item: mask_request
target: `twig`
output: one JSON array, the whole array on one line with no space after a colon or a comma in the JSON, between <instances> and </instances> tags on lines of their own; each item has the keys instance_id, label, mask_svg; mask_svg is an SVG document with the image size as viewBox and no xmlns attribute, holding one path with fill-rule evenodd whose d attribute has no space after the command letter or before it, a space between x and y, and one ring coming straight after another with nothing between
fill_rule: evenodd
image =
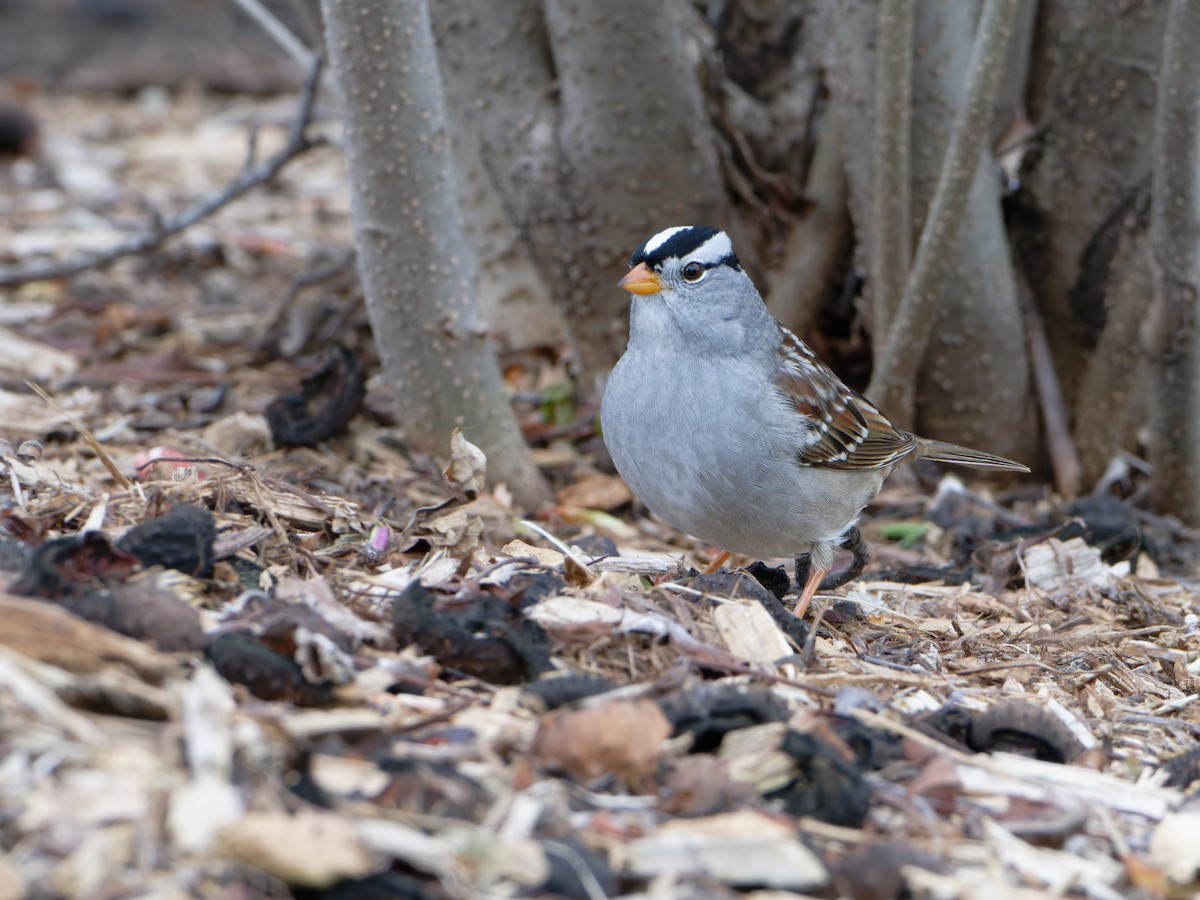
<instances>
[{"instance_id":1,"label":"twig","mask_svg":"<svg viewBox=\"0 0 1200 900\"><path fill-rule=\"evenodd\" d=\"M529 520L521 520L520 525L543 538L568 559L576 565L588 582L594 581L597 576L589 567L589 563L579 555L576 549L567 544L536 523Z\"/></svg>"},{"instance_id":2,"label":"twig","mask_svg":"<svg viewBox=\"0 0 1200 900\"><path fill-rule=\"evenodd\" d=\"M143 232L104 251L80 255L64 261L0 269L0 287L9 287L36 281L64 278L86 271L103 268L124 257L148 252L156 248L166 240L212 214L253 188L274 178L288 162L320 143L307 138L305 131L310 121L320 80L323 59L317 55L313 60L287 140L283 148L257 165L248 165L220 191L200 201L179 215L155 221Z\"/></svg>"},{"instance_id":3,"label":"twig","mask_svg":"<svg viewBox=\"0 0 1200 900\"><path fill-rule=\"evenodd\" d=\"M260 349L264 349L273 338L285 311L300 292L309 287L335 277L350 269L355 265L357 258L357 251L352 249L342 254L340 258L324 265L312 268L301 273L294 278L286 291L275 302L267 313L263 316L256 345Z\"/></svg>"},{"instance_id":4,"label":"twig","mask_svg":"<svg viewBox=\"0 0 1200 900\"><path fill-rule=\"evenodd\" d=\"M39 385L32 381L26 381L26 385L32 390L44 401L67 419L93 451L118 485L127 490L133 487L132 483L122 472L93 433Z\"/></svg>"},{"instance_id":5,"label":"twig","mask_svg":"<svg viewBox=\"0 0 1200 900\"><path fill-rule=\"evenodd\" d=\"M302 69L309 70L314 62L314 53L287 28L271 11L267 9L257 0L233 0L233 2L258 24Z\"/></svg>"},{"instance_id":6,"label":"twig","mask_svg":"<svg viewBox=\"0 0 1200 900\"><path fill-rule=\"evenodd\" d=\"M822 623L825 615L835 599L833 595L826 595L823 599L813 618L810 629L800 654L800 662L801 668L806 670L813 658L818 630Z\"/></svg>"},{"instance_id":7,"label":"twig","mask_svg":"<svg viewBox=\"0 0 1200 900\"><path fill-rule=\"evenodd\" d=\"M1006 51L1021 0L985 0L968 66L966 96L957 114L932 201L929 205L912 268L890 332L881 346L867 395L900 427L911 428L915 417L915 381L933 328L937 299L950 267L950 257L967 207L971 190L988 138L988 125L992 104L1006 57Z\"/></svg>"},{"instance_id":8,"label":"twig","mask_svg":"<svg viewBox=\"0 0 1200 900\"><path fill-rule=\"evenodd\" d=\"M872 301L872 327L881 342L890 332L894 315L900 304L912 260L911 177L910 154L911 145L913 38L916 0L882 0L878 16L875 86L875 115L869 255L869 285Z\"/></svg>"},{"instance_id":9,"label":"twig","mask_svg":"<svg viewBox=\"0 0 1200 900\"><path fill-rule=\"evenodd\" d=\"M1030 286L1022 274L1017 270L1017 293L1025 330L1031 365L1045 429L1047 444L1055 477L1055 485L1059 494L1070 501L1079 495L1082 470L1078 452L1069 427L1069 416L1041 315L1034 302Z\"/></svg>"}]
</instances>

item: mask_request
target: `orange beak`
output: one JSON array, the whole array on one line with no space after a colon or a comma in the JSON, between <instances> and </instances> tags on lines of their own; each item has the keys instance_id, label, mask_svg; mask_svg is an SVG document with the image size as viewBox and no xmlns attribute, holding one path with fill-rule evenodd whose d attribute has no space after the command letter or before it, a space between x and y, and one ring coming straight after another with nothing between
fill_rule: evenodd
<instances>
[{"instance_id":1,"label":"orange beak","mask_svg":"<svg viewBox=\"0 0 1200 900\"><path fill-rule=\"evenodd\" d=\"M639 295L648 295L657 293L662 290L662 283L660 277L643 262L634 267L618 282L618 286L631 293Z\"/></svg>"}]
</instances>

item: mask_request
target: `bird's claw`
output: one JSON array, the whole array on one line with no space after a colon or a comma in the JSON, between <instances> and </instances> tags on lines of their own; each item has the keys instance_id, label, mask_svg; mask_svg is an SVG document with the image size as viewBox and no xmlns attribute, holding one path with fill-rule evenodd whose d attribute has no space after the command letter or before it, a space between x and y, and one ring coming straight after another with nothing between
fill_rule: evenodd
<instances>
[{"instance_id":1,"label":"bird's claw","mask_svg":"<svg viewBox=\"0 0 1200 900\"><path fill-rule=\"evenodd\" d=\"M839 546L853 553L853 558L850 564L840 571L832 572L823 579L818 590L829 591L842 586L860 575L869 560L869 551L857 526L852 526ZM797 585L802 587L807 581L811 564L810 554L806 553L795 558L795 577Z\"/></svg>"}]
</instances>

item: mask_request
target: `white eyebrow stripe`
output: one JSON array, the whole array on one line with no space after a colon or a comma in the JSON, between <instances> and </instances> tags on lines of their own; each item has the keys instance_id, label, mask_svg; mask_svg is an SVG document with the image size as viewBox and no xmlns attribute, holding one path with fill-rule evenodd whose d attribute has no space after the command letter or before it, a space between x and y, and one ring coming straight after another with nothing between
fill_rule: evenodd
<instances>
[{"instance_id":1,"label":"white eyebrow stripe","mask_svg":"<svg viewBox=\"0 0 1200 900\"><path fill-rule=\"evenodd\" d=\"M672 237L676 233L686 230L693 226L677 226L663 230L647 240L643 247L643 254L648 256L659 247Z\"/></svg>"},{"instance_id":2,"label":"white eyebrow stripe","mask_svg":"<svg viewBox=\"0 0 1200 900\"><path fill-rule=\"evenodd\" d=\"M690 260L694 260L708 264L716 264L733 253L732 243L726 232L720 231L707 240L694 251L686 256Z\"/></svg>"}]
</instances>

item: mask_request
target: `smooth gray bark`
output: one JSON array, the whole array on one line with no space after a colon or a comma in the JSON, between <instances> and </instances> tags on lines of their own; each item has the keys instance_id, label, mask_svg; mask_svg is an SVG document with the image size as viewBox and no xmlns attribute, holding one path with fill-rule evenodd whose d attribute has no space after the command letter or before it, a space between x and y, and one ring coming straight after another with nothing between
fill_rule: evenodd
<instances>
[{"instance_id":1,"label":"smooth gray bark","mask_svg":"<svg viewBox=\"0 0 1200 900\"><path fill-rule=\"evenodd\" d=\"M559 145L562 151L555 239L538 250L558 274L558 286L585 368L598 373L613 362L625 346L628 299L613 285L627 269L628 256L644 238L674 224L707 224L729 228L729 209L704 102L687 45L685 0L646 3L639 0L545 0L545 19L560 91Z\"/></svg>"},{"instance_id":2,"label":"smooth gray bark","mask_svg":"<svg viewBox=\"0 0 1200 900\"><path fill-rule=\"evenodd\" d=\"M874 108L875 135L873 144L872 183L873 208L868 245L872 324L877 335L890 335L895 313L900 304L912 262L911 166L912 83L915 0L881 0L878 16Z\"/></svg>"},{"instance_id":3,"label":"smooth gray bark","mask_svg":"<svg viewBox=\"0 0 1200 900\"><path fill-rule=\"evenodd\" d=\"M1115 303L1114 290L1142 296L1144 309L1152 289L1149 273L1136 255L1122 249L1142 239L1147 225L1137 209L1153 158L1153 118L1167 7L1163 0L1132 0L1118 4L1083 0L1040 0L1028 83L1025 90L1030 121L1045 127L1032 143L1009 226L1011 242L1032 287L1045 324L1069 408L1092 409L1112 401L1094 393L1102 380L1087 375L1093 360ZM1076 439L1085 463L1085 490L1109 461L1105 459L1098 469L1087 461L1090 451L1083 420L1076 416ZM1137 353L1128 331L1103 339L1108 345L1123 339Z\"/></svg>"},{"instance_id":4,"label":"smooth gray bark","mask_svg":"<svg viewBox=\"0 0 1200 900\"><path fill-rule=\"evenodd\" d=\"M364 4L351 0L323 0L328 50L342 100L352 199L352 215L361 273L374 335L406 435L414 449L444 453L455 426L487 454L490 481L507 483L520 503L531 507L546 496L546 488L531 459L508 402L486 324L479 314L474 289L474 264L460 221L443 97L426 0L380 0Z\"/></svg>"},{"instance_id":5,"label":"smooth gray bark","mask_svg":"<svg viewBox=\"0 0 1200 900\"><path fill-rule=\"evenodd\" d=\"M1154 467L1153 496L1157 508L1177 515L1190 525L1200 522L1200 326L1197 305L1200 300L1200 53L1200 4L1190 0L1172 0L1166 24L1154 133L1154 165L1151 232L1158 277L1155 305L1147 330L1154 392L1150 412L1150 457Z\"/></svg>"},{"instance_id":6,"label":"smooth gray bark","mask_svg":"<svg viewBox=\"0 0 1200 900\"><path fill-rule=\"evenodd\" d=\"M850 236L847 181L841 157L841 118L833 115L825 117L823 129L819 136L805 188L805 195L812 206L792 229L784 246L780 263L771 280L767 303L778 319L807 340L811 340L818 316L834 282Z\"/></svg>"},{"instance_id":7,"label":"smooth gray bark","mask_svg":"<svg viewBox=\"0 0 1200 900\"><path fill-rule=\"evenodd\" d=\"M890 332L879 336L875 371L867 394L903 427L912 427L916 421L916 377L934 328L939 298L946 284L973 273L954 270L960 245L978 246L965 226L979 223L978 216L990 200L998 202L998 193L980 180L991 110L1016 15L1019 10L1019 0L984 0L967 68L964 91L941 163L937 183L928 206L910 274ZM939 366L937 358L931 360L930 386L936 388L940 379L948 379L951 393L962 389L953 383L955 372L945 344L940 348L949 364ZM1017 327L1015 347L1022 347L1015 294L1010 274L1007 304ZM990 436L988 443L995 446L998 434ZM989 317L1004 310L995 308L988 310ZM960 3L953 8L961 11L965 5Z\"/></svg>"},{"instance_id":8,"label":"smooth gray bark","mask_svg":"<svg viewBox=\"0 0 1200 900\"><path fill-rule=\"evenodd\" d=\"M544 226L534 221L539 202L557 162L558 149L553 137L557 115L553 102L554 80L539 0L439 0L430 8L446 95L459 182L458 196L465 230L478 266L477 295L500 346L511 349L559 345L570 340L551 283L534 252Z\"/></svg>"},{"instance_id":9,"label":"smooth gray bark","mask_svg":"<svg viewBox=\"0 0 1200 900\"><path fill-rule=\"evenodd\" d=\"M904 282L905 310L880 315L877 305L897 276L893 262L885 274L878 239L894 241L887 258L894 259L905 238L880 221L881 209L895 212L899 204L875 196L881 184L893 191L900 166L883 178L875 172L879 161L892 162L875 147L881 131L894 143L903 118L893 108L890 127L876 108L876 60L879 25L893 23L876 4L859 0L839 0L836 7L835 52L831 74L831 102L842 122L844 156L859 247L857 265L885 281L882 291L868 283L868 319L875 348L875 377L869 390L892 420L931 436L978 446L1021 459L1032 459L1038 439L1029 398L1029 371L1022 324L1000 206L999 185L986 144L990 97L1004 52L994 37L984 53L988 74L981 91L969 92L967 75L973 58L979 3L915 3L911 96L909 242L916 254ZM884 77L896 78L905 67L892 58ZM897 104L895 85L881 92L889 105Z\"/></svg>"}]
</instances>

